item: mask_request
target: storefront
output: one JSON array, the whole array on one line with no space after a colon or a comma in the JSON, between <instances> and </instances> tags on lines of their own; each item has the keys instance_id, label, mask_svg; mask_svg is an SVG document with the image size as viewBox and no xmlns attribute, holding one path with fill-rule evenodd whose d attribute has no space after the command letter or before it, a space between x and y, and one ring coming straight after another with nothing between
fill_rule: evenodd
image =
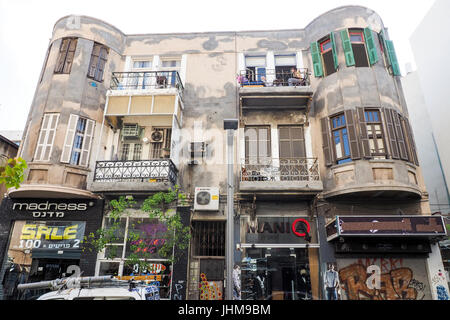
<instances>
[{"instance_id":1,"label":"storefront","mask_svg":"<svg viewBox=\"0 0 450 320\"><path fill-rule=\"evenodd\" d=\"M168 226L157 219L149 219L149 214L137 209L128 209L127 213L122 216L119 221L115 221L107 214L103 220L103 229L110 229L114 225L115 234L114 240L106 245L106 249L98 254L95 275L111 275L121 280L129 280L144 281L158 288L161 300L176 299L186 299L186 287L187 249L181 250L173 248L173 252L170 257L161 255L160 251L167 241ZM179 207L168 210L168 214L177 212L180 216L182 224L187 225L189 221L189 207ZM169 260L175 256L174 263Z\"/></svg>"},{"instance_id":2,"label":"storefront","mask_svg":"<svg viewBox=\"0 0 450 320\"><path fill-rule=\"evenodd\" d=\"M432 216L338 216L326 226L327 239L334 247L336 262L336 270L339 276L339 286L336 291L338 299L347 300L430 300L435 299L437 287L440 286L440 266L443 262L433 252L438 240L445 236L446 232L442 217ZM448 292L448 288L444 286L443 290Z\"/></svg>"},{"instance_id":3,"label":"storefront","mask_svg":"<svg viewBox=\"0 0 450 320\"><path fill-rule=\"evenodd\" d=\"M94 275L96 255L88 252L82 252L82 245L85 235L95 231L100 227L104 201L95 199L4 199L1 206L0 231L1 265L2 293L4 299L29 299L43 292L19 292L15 289L19 283L34 282L52 280L70 275L74 272L81 272L85 276Z\"/></svg>"},{"instance_id":4,"label":"storefront","mask_svg":"<svg viewBox=\"0 0 450 320\"><path fill-rule=\"evenodd\" d=\"M308 300L319 299L319 274L318 247L316 220L307 216L258 216L252 219L248 216L241 216L241 242L240 246L242 251L241 276L241 300Z\"/></svg>"}]
</instances>

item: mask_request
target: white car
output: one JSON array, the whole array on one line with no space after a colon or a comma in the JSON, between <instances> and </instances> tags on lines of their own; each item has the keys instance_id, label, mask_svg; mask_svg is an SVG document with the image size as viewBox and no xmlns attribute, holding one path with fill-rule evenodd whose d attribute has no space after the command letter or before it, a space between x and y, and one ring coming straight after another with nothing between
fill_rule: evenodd
<instances>
[{"instance_id":1,"label":"white car","mask_svg":"<svg viewBox=\"0 0 450 320\"><path fill-rule=\"evenodd\" d=\"M160 300L158 287L152 286L138 286L130 291L128 287L120 286L115 286L113 287L89 288L72 288L49 292L39 297L37 300Z\"/></svg>"}]
</instances>

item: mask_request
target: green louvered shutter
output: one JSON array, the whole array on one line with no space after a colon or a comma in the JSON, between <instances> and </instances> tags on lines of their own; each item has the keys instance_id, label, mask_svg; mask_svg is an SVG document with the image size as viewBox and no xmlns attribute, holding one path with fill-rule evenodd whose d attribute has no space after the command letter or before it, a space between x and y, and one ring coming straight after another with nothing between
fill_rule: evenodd
<instances>
[{"instance_id":1,"label":"green louvered shutter","mask_svg":"<svg viewBox=\"0 0 450 320\"><path fill-rule=\"evenodd\" d=\"M370 64L373 65L378 62L378 56L372 31L368 28L364 28L365 41L367 50L369 58Z\"/></svg>"},{"instance_id":2,"label":"green louvered shutter","mask_svg":"<svg viewBox=\"0 0 450 320\"><path fill-rule=\"evenodd\" d=\"M336 47L335 37L333 32L331 32L330 37L331 42L332 46L332 51L334 63L335 70L337 70L339 65L338 63L338 59Z\"/></svg>"},{"instance_id":3,"label":"green louvered shutter","mask_svg":"<svg viewBox=\"0 0 450 320\"><path fill-rule=\"evenodd\" d=\"M323 68L322 64L320 51L319 49L319 45L317 42L313 42L312 44L311 42L311 53L314 71L315 77L323 77Z\"/></svg>"},{"instance_id":4,"label":"green louvered shutter","mask_svg":"<svg viewBox=\"0 0 450 320\"><path fill-rule=\"evenodd\" d=\"M347 29L343 30L342 30L340 34L341 36L344 52L347 66L353 66L355 65L355 61L353 51L351 44L351 43Z\"/></svg>"},{"instance_id":5,"label":"green louvered shutter","mask_svg":"<svg viewBox=\"0 0 450 320\"><path fill-rule=\"evenodd\" d=\"M391 63L390 61L389 54L387 53L387 49L386 38L384 32L384 30L381 30L380 34L380 38L381 40L384 52L387 62L387 63L390 67Z\"/></svg>"},{"instance_id":6,"label":"green louvered shutter","mask_svg":"<svg viewBox=\"0 0 450 320\"><path fill-rule=\"evenodd\" d=\"M397 57L394 46L393 42L389 40L386 40L387 51L389 56L393 73L396 76L401 76L401 75L398 62Z\"/></svg>"}]
</instances>

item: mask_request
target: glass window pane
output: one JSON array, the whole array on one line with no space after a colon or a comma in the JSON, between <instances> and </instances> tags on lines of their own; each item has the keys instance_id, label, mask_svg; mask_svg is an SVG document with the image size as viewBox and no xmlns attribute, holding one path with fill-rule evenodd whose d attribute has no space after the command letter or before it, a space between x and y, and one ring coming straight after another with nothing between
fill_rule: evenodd
<instances>
[{"instance_id":1,"label":"glass window pane","mask_svg":"<svg viewBox=\"0 0 450 320\"><path fill-rule=\"evenodd\" d=\"M344 148L345 155L348 156L350 155L350 150L348 138L347 131L346 129L343 129L342 132Z\"/></svg>"}]
</instances>

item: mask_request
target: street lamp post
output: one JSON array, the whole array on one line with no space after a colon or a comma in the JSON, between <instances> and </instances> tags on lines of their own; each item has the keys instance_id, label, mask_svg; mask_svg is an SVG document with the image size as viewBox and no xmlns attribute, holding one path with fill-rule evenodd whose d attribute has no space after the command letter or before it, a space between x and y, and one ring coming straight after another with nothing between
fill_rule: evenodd
<instances>
[{"instance_id":1,"label":"street lamp post","mask_svg":"<svg viewBox=\"0 0 450 320\"><path fill-rule=\"evenodd\" d=\"M224 119L224 128L227 132L227 183L227 206L226 251L226 300L233 300L233 278L234 256L234 167L234 131L238 129L238 119Z\"/></svg>"}]
</instances>

